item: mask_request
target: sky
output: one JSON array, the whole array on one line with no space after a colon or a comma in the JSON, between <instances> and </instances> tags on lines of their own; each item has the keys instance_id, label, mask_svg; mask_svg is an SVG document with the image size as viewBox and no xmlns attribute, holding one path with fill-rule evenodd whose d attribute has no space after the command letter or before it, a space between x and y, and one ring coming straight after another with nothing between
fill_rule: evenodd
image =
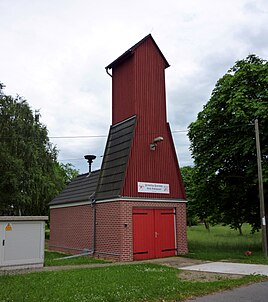
<instances>
[{"instance_id":1,"label":"sky","mask_svg":"<svg viewBox=\"0 0 268 302\"><path fill-rule=\"evenodd\" d=\"M111 79L105 72L105 67L137 42L150 33L171 66L166 71L166 87L168 120L170 124L180 166L193 165L187 135L187 128L207 102L216 83L237 61L245 58L250 54L255 54L264 59L268 60L268 0L262 0L141 0L130 1L116 0L111 1L73 0L0 0L0 80L6 87L3 93L14 96L18 94L26 99L33 110L40 110L41 117L40 121L48 127L50 141L59 149L58 159L62 164L70 163L82 173L87 172L88 168L84 154L95 154L97 157L93 164L93 170L100 168L111 121L111 104L112 100Z\"/></svg>"}]
</instances>

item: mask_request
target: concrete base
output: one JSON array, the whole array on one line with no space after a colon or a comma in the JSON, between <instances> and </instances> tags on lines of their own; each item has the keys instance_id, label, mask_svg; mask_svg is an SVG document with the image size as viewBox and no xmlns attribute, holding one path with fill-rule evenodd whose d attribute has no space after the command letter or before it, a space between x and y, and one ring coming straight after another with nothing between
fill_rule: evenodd
<instances>
[{"instance_id":1,"label":"concrete base","mask_svg":"<svg viewBox=\"0 0 268 302\"><path fill-rule=\"evenodd\" d=\"M248 275L255 274L268 276L268 265L248 264L237 263L219 262L212 262L210 263L203 264L188 266L183 267L180 269L185 270L198 271L207 272L224 273L229 274Z\"/></svg>"},{"instance_id":2,"label":"concrete base","mask_svg":"<svg viewBox=\"0 0 268 302\"><path fill-rule=\"evenodd\" d=\"M43 267L43 263L34 263L36 264L32 264L16 265L0 266L0 271L14 270L19 269L19 270L24 269L32 269L41 268Z\"/></svg>"}]
</instances>

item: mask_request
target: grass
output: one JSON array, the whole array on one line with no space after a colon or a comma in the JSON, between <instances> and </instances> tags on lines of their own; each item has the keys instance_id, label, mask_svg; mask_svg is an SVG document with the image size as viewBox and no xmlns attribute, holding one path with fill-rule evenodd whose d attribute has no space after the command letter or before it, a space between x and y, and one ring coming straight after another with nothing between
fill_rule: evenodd
<instances>
[{"instance_id":1,"label":"grass","mask_svg":"<svg viewBox=\"0 0 268 302\"><path fill-rule=\"evenodd\" d=\"M248 276L237 279L227 280L222 280L211 282L199 282L183 281L178 278L178 270L173 268L152 264L140 264L138 265L120 265L101 268L81 269L62 271L35 273L20 275L8 275L0 276L0 301L10 302L11 301L25 301L29 302L34 301L91 301L96 302L103 301L107 302L128 301L180 301L191 297L203 295L217 291L231 288L252 282L263 280L261 276Z\"/></svg>"},{"instance_id":2,"label":"grass","mask_svg":"<svg viewBox=\"0 0 268 302\"><path fill-rule=\"evenodd\" d=\"M262 251L261 237L261 233L250 234L250 225L243 225L243 236L239 235L239 232L231 229L227 226L222 226L218 225L211 228L209 233L203 225L188 227L187 237L188 235L188 244L189 252L188 257L192 258L215 261L220 260L224 260L248 263L268 264L268 259L264 258ZM243 253L248 250L252 251L252 256L247 256Z\"/></svg>"},{"instance_id":3,"label":"grass","mask_svg":"<svg viewBox=\"0 0 268 302\"><path fill-rule=\"evenodd\" d=\"M183 280L179 278L179 271L174 268L153 264L134 264L130 265L120 265L98 268L90 268L72 269L65 271L42 272L19 275L0 275L0 301L24 301L28 302L35 301L91 301L96 302L103 301L107 302L126 301L180 301L190 298L255 282L266 280L267 278L255 275L247 276L236 279L221 279L214 281L206 282ZM189 257L201 259L218 260L223 259L251 263L268 263L267 259L262 256L261 247L261 234L252 235L248 226L243 227L244 236L239 236L238 232L222 226L213 226L208 234L203 225L188 228L189 252ZM45 251L45 266L96 263L104 263L105 261L85 256L61 260L54 260L66 256L65 254ZM247 256L243 254L247 250L252 250L253 256Z\"/></svg>"},{"instance_id":4,"label":"grass","mask_svg":"<svg viewBox=\"0 0 268 302\"><path fill-rule=\"evenodd\" d=\"M44 265L47 266L56 266L75 265L85 264L100 263L106 263L109 262L104 260L93 258L94 257L83 256L74 258L62 259L59 258L63 258L70 255L56 252L45 251L45 260Z\"/></svg>"}]
</instances>

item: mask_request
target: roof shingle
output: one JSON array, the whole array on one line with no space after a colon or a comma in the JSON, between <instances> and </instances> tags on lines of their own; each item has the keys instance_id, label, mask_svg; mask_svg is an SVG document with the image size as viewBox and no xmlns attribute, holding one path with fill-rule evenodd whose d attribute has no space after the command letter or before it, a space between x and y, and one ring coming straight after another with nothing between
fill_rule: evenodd
<instances>
[{"instance_id":1,"label":"roof shingle","mask_svg":"<svg viewBox=\"0 0 268 302\"><path fill-rule=\"evenodd\" d=\"M100 173L99 180L96 192L96 200L99 200L116 197L120 196L122 189L129 156L136 122L136 115L122 122L111 126L107 142L104 156Z\"/></svg>"},{"instance_id":2,"label":"roof shingle","mask_svg":"<svg viewBox=\"0 0 268 302\"><path fill-rule=\"evenodd\" d=\"M90 201L94 196L99 178L100 170L98 170L90 173L82 174L78 176L67 185L59 195L52 200L49 204L50 206L70 203L77 202L86 201Z\"/></svg>"}]
</instances>

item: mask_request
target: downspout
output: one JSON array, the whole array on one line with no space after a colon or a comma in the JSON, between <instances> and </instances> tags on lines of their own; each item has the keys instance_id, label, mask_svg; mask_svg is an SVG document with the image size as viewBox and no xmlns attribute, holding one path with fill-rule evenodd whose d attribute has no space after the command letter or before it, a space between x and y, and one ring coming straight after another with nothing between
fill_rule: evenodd
<instances>
[{"instance_id":1,"label":"downspout","mask_svg":"<svg viewBox=\"0 0 268 302\"><path fill-rule=\"evenodd\" d=\"M91 205L93 212L92 211L93 218L92 216L93 221L92 238L92 254L93 256L96 250L96 200L94 199L92 199Z\"/></svg>"},{"instance_id":2,"label":"downspout","mask_svg":"<svg viewBox=\"0 0 268 302\"><path fill-rule=\"evenodd\" d=\"M92 246L91 253L93 256L96 250L96 201L94 197L95 193L94 191L89 197L89 200L91 200L92 216L92 221L93 225L92 230Z\"/></svg>"},{"instance_id":3,"label":"downspout","mask_svg":"<svg viewBox=\"0 0 268 302\"><path fill-rule=\"evenodd\" d=\"M109 73L108 68L109 67L104 68L106 69L106 73L111 77L112 77L112 74Z\"/></svg>"},{"instance_id":4,"label":"downspout","mask_svg":"<svg viewBox=\"0 0 268 302\"><path fill-rule=\"evenodd\" d=\"M92 197L94 196L95 192L89 196L89 201L91 198L91 206L93 210L93 222L92 239L92 249L91 251L86 249L83 250L82 253L75 255L68 256L55 259L53 260L61 260L78 257L92 255L93 257L96 249L96 200L93 198Z\"/></svg>"}]
</instances>

